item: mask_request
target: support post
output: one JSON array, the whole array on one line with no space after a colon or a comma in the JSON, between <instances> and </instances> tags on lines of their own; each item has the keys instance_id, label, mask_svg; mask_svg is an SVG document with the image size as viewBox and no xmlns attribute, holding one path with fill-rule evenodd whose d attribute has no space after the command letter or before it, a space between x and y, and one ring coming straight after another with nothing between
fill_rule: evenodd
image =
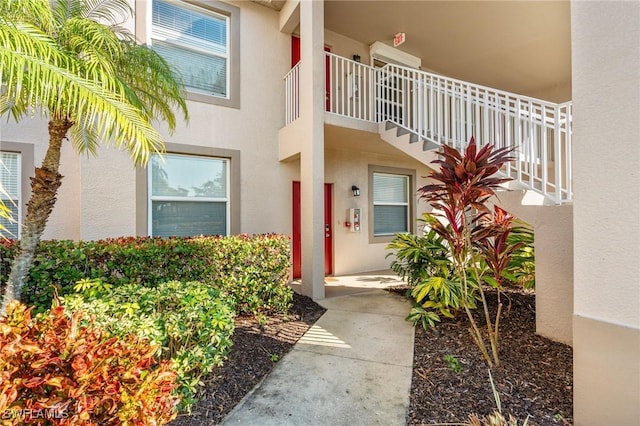
<instances>
[{"instance_id":1,"label":"support post","mask_svg":"<svg viewBox=\"0 0 640 426\"><path fill-rule=\"evenodd\" d=\"M315 299L321 299L325 297L324 288L324 116L325 94L324 23L324 1L302 0L300 5L301 60L300 79L300 119L304 128L300 158L301 176L301 221L302 269L302 293Z\"/></svg>"}]
</instances>

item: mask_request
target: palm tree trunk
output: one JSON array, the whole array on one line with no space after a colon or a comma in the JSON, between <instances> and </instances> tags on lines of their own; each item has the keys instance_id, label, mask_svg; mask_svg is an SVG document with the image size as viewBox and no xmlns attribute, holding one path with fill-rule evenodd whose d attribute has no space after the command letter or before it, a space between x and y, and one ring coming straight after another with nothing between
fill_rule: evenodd
<instances>
[{"instance_id":1,"label":"palm tree trunk","mask_svg":"<svg viewBox=\"0 0 640 426\"><path fill-rule=\"evenodd\" d=\"M2 307L0 309L0 316L4 316L8 306L12 301L20 299L25 279L32 265L35 253L48 220L55 204L57 191L61 183L62 176L58 173L60 162L61 147L67 132L74 123L63 117L63 119L51 119L48 126L49 134L49 145L41 166L35 169L35 176L31 178L31 196L27 206L27 212L21 234L18 252L14 260L3 297Z\"/></svg>"}]
</instances>

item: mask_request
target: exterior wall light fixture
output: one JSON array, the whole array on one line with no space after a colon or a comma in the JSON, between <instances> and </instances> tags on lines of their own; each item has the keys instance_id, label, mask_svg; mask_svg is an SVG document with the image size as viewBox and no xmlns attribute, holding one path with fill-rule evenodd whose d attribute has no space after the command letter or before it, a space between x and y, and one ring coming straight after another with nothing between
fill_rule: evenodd
<instances>
[{"instance_id":1,"label":"exterior wall light fixture","mask_svg":"<svg viewBox=\"0 0 640 426\"><path fill-rule=\"evenodd\" d=\"M360 190L356 185L352 185L351 189L353 193L353 196L360 196Z\"/></svg>"},{"instance_id":2,"label":"exterior wall light fixture","mask_svg":"<svg viewBox=\"0 0 640 426\"><path fill-rule=\"evenodd\" d=\"M354 55L352 57L354 61L359 63L361 59L360 55L356 54L352 54Z\"/></svg>"}]
</instances>

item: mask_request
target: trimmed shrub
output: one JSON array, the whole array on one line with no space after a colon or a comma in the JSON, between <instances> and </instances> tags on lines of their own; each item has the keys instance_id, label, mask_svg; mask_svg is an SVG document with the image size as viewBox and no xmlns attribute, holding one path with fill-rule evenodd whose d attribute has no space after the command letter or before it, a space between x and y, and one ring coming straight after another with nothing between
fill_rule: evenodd
<instances>
[{"instance_id":1,"label":"trimmed shrub","mask_svg":"<svg viewBox=\"0 0 640 426\"><path fill-rule=\"evenodd\" d=\"M73 293L73 286L80 279L100 279L117 287L125 284L136 283L149 287L154 287L165 281L198 281L209 284L234 298L239 313L260 314L273 311L285 312L292 299L292 292L287 286L290 264L288 237L280 235L240 235L221 237L167 238L129 237L96 241L42 241L39 247L23 291L23 301L29 305L35 305L37 311L42 312L50 307L55 288L62 295ZM10 269L10 264L17 251L17 244L12 241L0 242L0 283L6 282Z\"/></svg>"},{"instance_id":2,"label":"trimmed shrub","mask_svg":"<svg viewBox=\"0 0 640 426\"><path fill-rule=\"evenodd\" d=\"M232 303L217 290L198 282L181 283L176 281L159 284L155 289L136 284L127 284L114 288L97 280L81 280L76 287L82 294L69 295L62 298L62 304L71 311L83 311L90 315L95 323L112 335L120 338L133 334L148 340L157 346L156 356L163 360L171 360L173 370L177 373L178 393L181 399L179 411L188 411L193 403L201 377L223 363L232 347L231 337L234 327Z\"/></svg>"},{"instance_id":3,"label":"trimmed shrub","mask_svg":"<svg viewBox=\"0 0 640 426\"><path fill-rule=\"evenodd\" d=\"M82 313L77 311L69 318L62 307L56 307L47 315L32 318L30 311L18 302L13 302L9 307L6 318L0 321L0 413L5 413L3 424L50 424L65 425L88 424L112 425L129 424L164 424L175 418L178 399L172 392L175 387L175 375L166 361L157 365L153 356L158 348L132 334L122 339L107 336L90 322L88 326L81 325Z\"/></svg>"},{"instance_id":4,"label":"trimmed shrub","mask_svg":"<svg viewBox=\"0 0 640 426\"><path fill-rule=\"evenodd\" d=\"M214 267L210 269L211 279L220 290L229 295L237 302L236 311L240 314L263 314L271 312L278 312L283 313L287 311L293 298L292 290L287 286L290 269L289 237L275 235L260 235L254 236L238 235L218 239L204 238L192 241L199 246L201 251L207 253L211 262Z\"/></svg>"}]
</instances>

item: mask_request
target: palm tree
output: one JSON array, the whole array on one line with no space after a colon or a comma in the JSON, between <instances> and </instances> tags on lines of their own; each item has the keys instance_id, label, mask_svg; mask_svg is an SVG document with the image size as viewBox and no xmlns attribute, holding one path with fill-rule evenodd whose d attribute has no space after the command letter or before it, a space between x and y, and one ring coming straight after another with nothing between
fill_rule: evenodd
<instances>
[{"instance_id":1,"label":"palm tree","mask_svg":"<svg viewBox=\"0 0 640 426\"><path fill-rule=\"evenodd\" d=\"M48 119L48 148L40 167L36 167L31 186L32 192L21 234L20 249L14 261L6 287L0 314L4 313L9 302L20 297L24 280L30 269L36 249L54 205L62 177L59 173L61 145L70 139L78 153L95 153L99 143L103 142L127 150L135 165L146 165L151 153L161 153L164 148L163 138L152 126L152 120L163 121L172 132L177 122L172 109L179 109L188 120L188 112L182 94L182 85L166 62L150 48L137 44L132 34L119 25L132 13L126 0L30 0L0 0L0 114L10 114L16 121L39 113Z\"/></svg>"}]
</instances>

